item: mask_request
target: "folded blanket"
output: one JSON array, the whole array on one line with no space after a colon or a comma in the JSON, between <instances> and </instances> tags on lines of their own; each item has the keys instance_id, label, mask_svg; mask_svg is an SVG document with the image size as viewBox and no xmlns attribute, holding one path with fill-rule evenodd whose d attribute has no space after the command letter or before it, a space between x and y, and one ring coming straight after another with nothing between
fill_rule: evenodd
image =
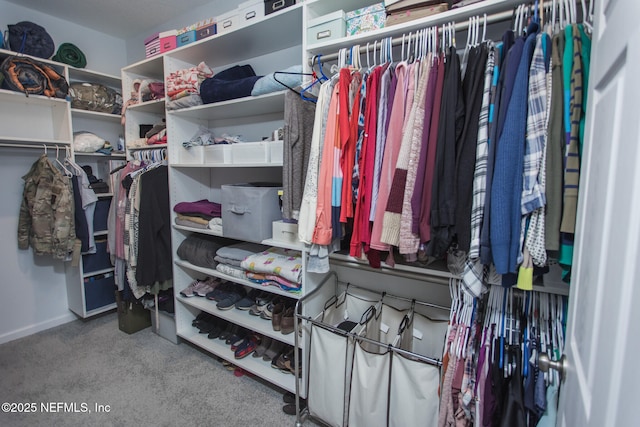
<instances>
[{"instance_id":1,"label":"folded blanket","mask_svg":"<svg viewBox=\"0 0 640 427\"><path fill-rule=\"evenodd\" d=\"M246 275L245 277L246 272L244 269L232 266L225 264L219 264L216 266L216 270L224 274L226 274L235 278L241 279L245 279Z\"/></svg>"},{"instance_id":2,"label":"folded blanket","mask_svg":"<svg viewBox=\"0 0 640 427\"><path fill-rule=\"evenodd\" d=\"M58 48L57 52L52 58L52 60L64 63L72 66L78 68L83 68L87 66L86 58L84 54L78 47L71 43L62 43Z\"/></svg>"},{"instance_id":3,"label":"folded blanket","mask_svg":"<svg viewBox=\"0 0 640 427\"><path fill-rule=\"evenodd\" d=\"M269 74L256 81L251 94L252 96L256 96L279 91L286 89L287 87L292 88L302 85L302 65L295 65L278 72Z\"/></svg>"},{"instance_id":4,"label":"folded blanket","mask_svg":"<svg viewBox=\"0 0 640 427\"><path fill-rule=\"evenodd\" d=\"M193 228L202 229L208 229L208 225L204 225L190 220L179 217L176 217L175 222L176 225L184 226Z\"/></svg>"},{"instance_id":5,"label":"folded blanket","mask_svg":"<svg viewBox=\"0 0 640 427\"><path fill-rule=\"evenodd\" d=\"M236 267L240 268L241 266L241 260L237 260L223 257L218 255L216 255L214 259L215 261L219 263Z\"/></svg>"},{"instance_id":6,"label":"folded blanket","mask_svg":"<svg viewBox=\"0 0 640 427\"><path fill-rule=\"evenodd\" d=\"M209 224L209 220L195 215L190 215L178 214L176 217L181 219L190 221L202 225L206 228Z\"/></svg>"},{"instance_id":7,"label":"folded blanket","mask_svg":"<svg viewBox=\"0 0 640 427\"><path fill-rule=\"evenodd\" d=\"M201 267L212 268L216 265L214 258L217 250L225 244L223 240L210 236L190 235L180 244L177 250L177 254L179 258Z\"/></svg>"},{"instance_id":8,"label":"folded blanket","mask_svg":"<svg viewBox=\"0 0 640 427\"><path fill-rule=\"evenodd\" d=\"M243 261L247 257L254 254L262 252L267 249L265 246L254 243L246 242L240 243L222 247L218 250L216 254L221 257L238 261Z\"/></svg>"},{"instance_id":9,"label":"folded blanket","mask_svg":"<svg viewBox=\"0 0 640 427\"><path fill-rule=\"evenodd\" d=\"M274 274L282 277L292 282L300 284L302 280L302 261L300 251L278 248L270 248L266 251L249 256L242 261L241 265L245 270L257 273Z\"/></svg>"}]
</instances>

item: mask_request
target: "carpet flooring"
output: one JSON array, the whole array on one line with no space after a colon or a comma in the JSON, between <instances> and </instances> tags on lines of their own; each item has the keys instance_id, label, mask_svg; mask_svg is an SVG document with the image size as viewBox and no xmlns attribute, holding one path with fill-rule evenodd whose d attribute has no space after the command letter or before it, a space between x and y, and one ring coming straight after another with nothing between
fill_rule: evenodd
<instances>
[{"instance_id":1,"label":"carpet flooring","mask_svg":"<svg viewBox=\"0 0 640 427\"><path fill-rule=\"evenodd\" d=\"M130 335L118 330L117 313L109 313L90 320L79 320L30 336L0 345L0 403L14 403L9 409L21 409L22 413L5 412L6 404L0 413L0 426L22 427L55 426L216 426L295 426L295 417L283 413L283 391L259 379L246 375L238 376L226 369L218 359L187 343L176 345L157 335L149 328ZM308 421L304 425L314 425Z\"/></svg>"}]
</instances>

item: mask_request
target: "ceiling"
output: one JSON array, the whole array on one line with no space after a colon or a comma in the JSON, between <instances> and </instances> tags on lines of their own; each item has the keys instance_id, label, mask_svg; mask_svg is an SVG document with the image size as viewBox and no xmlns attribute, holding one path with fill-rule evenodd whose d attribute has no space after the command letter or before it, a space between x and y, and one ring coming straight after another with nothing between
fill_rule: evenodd
<instances>
[{"instance_id":1,"label":"ceiling","mask_svg":"<svg viewBox=\"0 0 640 427\"><path fill-rule=\"evenodd\" d=\"M104 33L125 39L146 32L180 14L184 11L199 7L211 2L213 0L6 0L6 1L56 17Z\"/></svg>"}]
</instances>

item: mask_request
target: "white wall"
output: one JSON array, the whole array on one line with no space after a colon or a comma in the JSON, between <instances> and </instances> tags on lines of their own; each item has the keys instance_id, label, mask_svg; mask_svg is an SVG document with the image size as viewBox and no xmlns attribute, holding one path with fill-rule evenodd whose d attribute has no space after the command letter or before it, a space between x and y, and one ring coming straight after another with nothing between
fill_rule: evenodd
<instances>
[{"instance_id":1,"label":"white wall","mask_svg":"<svg viewBox=\"0 0 640 427\"><path fill-rule=\"evenodd\" d=\"M87 69L113 75L120 76L121 68L127 65L126 44L124 39L98 32L89 28L80 26L15 4L0 0L0 28L6 29L8 24L14 24L21 21L31 21L45 28L52 38L57 48L61 44L67 42L76 45L85 55L87 59Z\"/></svg>"},{"instance_id":2,"label":"white wall","mask_svg":"<svg viewBox=\"0 0 640 427\"><path fill-rule=\"evenodd\" d=\"M37 149L20 150L0 148L0 224L0 310L0 343L32 334L76 319L75 315L68 309L64 263L48 257L34 256L31 250L23 251L17 249L17 222L23 186L22 177L41 153ZM31 21L44 27L52 37L57 47L62 43L69 42L79 47L87 58L87 69L120 76L120 69L126 65L126 42L122 39L95 31L15 4L0 0L0 28L6 29L7 25L23 21Z\"/></svg>"},{"instance_id":3,"label":"white wall","mask_svg":"<svg viewBox=\"0 0 640 427\"><path fill-rule=\"evenodd\" d=\"M18 218L24 182L21 178L41 154L41 150L29 149L20 150L0 148L0 201L0 234L1 238L0 243L0 344L9 341L71 321L77 318L68 309L64 267L64 263L47 256L35 256L31 250L19 250L17 246L17 234Z\"/></svg>"}]
</instances>

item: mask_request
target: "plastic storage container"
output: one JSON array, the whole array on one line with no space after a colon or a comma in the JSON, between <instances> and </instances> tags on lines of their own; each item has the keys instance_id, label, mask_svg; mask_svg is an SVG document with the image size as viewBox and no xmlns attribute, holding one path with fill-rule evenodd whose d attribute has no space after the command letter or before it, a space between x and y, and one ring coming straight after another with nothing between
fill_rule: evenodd
<instances>
[{"instance_id":1,"label":"plastic storage container","mask_svg":"<svg viewBox=\"0 0 640 427\"><path fill-rule=\"evenodd\" d=\"M265 8L265 15L270 15L268 14L274 13L285 8L292 6L296 4L296 0L264 0Z\"/></svg>"},{"instance_id":2,"label":"plastic storage container","mask_svg":"<svg viewBox=\"0 0 640 427\"><path fill-rule=\"evenodd\" d=\"M259 141L257 142L249 142L237 143L232 145L232 162L235 164L255 164L270 163L270 141Z\"/></svg>"},{"instance_id":3,"label":"plastic storage container","mask_svg":"<svg viewBox=\"0 0 640 427\"><path fill-rule=\"evenodd\" d=\"M228 144L218 144L216 145L203 146L204 154L204 164L232 164L232 145Z\"/></svg>"},{"instance_id":4,"label":"plastic storage container","mask_svg":"<svg viewBox=\"0 0 640 427\"><path fill-rule=\"evenodd\" d=\"M179 47L187 45L195 41L196 41L196 30L190 30L185 32L178 35L177 36L177 47Z\"/></svg>"}]
</instances>

